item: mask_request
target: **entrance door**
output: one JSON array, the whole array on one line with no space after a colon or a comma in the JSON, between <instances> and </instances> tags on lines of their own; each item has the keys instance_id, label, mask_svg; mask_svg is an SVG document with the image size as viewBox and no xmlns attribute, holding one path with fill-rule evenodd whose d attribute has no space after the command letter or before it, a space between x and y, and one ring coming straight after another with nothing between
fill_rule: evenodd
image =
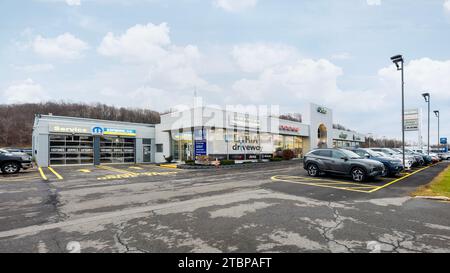
<instances>
[{"instance_id":1,"label":"entrance door","mask_svg":"<svg viewBox=\"0 0 450 273\"><path fill-rule=\"evenodd\" d=\"M146 163L150 163L151 161L151 139L143 139L143 162Z\"/></svg>"}]
</instances>

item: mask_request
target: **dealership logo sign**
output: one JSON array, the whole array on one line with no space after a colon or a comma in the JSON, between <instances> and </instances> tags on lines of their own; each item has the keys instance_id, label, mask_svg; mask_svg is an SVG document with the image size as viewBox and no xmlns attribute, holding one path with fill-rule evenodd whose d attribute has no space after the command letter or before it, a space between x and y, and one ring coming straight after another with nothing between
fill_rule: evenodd
<instances>
[{"instance_id":1,"label":"dealership logo sign","mask_svg":"<svg viewBox=\"0 0 450 273\"><path fill-rule=\"evenodd\" d=\"M292 126L284 125L280 125L279 128L279 130L284 131L295 132L299 132L300 130L300 128Z\"/></svg>"},{"instance_id":2,"label":"dealership logo sign","mask_svg":"<svg viewBox=\"0 0 450 273\"><path fill-rule=\"evenodd\" d=\"M95 135L103 135L103 128L99 127L93 127L92 130L92 134Z\"/></svg>"},{"instance_id":3,"label":"dealership logo sign","mask_svg":"<svg viewBox=\"0 0 450 273\"><path fill-rule=\"evenodd\" d=\"M326 108L322 107L318 107L317 110L317 112L322 114L326 115L328 111L327 110Z\"/></svg>"}]
</instances>

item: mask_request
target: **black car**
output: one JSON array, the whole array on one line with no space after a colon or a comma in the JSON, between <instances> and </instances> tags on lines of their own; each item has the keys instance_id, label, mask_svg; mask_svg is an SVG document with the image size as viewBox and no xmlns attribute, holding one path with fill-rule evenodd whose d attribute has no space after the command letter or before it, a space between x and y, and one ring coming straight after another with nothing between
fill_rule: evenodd
<instances>
[{"instance_id":1,"label":"black car","mask_svg":"<svg viewBox=\"0 0 450 273\"><path fill-rule=\"evenodd\" d=\"M321 173L331 173L347 175L351 175L352 179L357 182L361 182L370 177L382 176L385 171L385 168L383 164L377 161L363 158L356 154L348 150L342 149L316 149L305 155L304 159L303 166L310 176L317 176Z\"/></svg>"},{"instance_id":2,"label":"black car","mask_svg":"<svg viewBox=\"0 0 450 273\"><path fill-rule=\"evenodd\" d=\"M355 153L364 158L372 159L380 162L383 163L386 169L386 175L390 176L394 176L401 172L404 168L404 167L401 160L393 158L383 156L379 153L373 151L369 149L363 148L358 148L353 150L351 150Z\"/></svg>"},{"instance_id":3,"label":"black car","mask_svg":"<svg viewBox=\"0 0 450 273\"><path fill-rule=\"evenodd\" d=\"M21 153L16 153L3 150L0 149L0 169L2 173L7 174L13 174L17 173L22 169L27 169L32 167L32 160L31 156Z\"/></svg>"}]
</instances>

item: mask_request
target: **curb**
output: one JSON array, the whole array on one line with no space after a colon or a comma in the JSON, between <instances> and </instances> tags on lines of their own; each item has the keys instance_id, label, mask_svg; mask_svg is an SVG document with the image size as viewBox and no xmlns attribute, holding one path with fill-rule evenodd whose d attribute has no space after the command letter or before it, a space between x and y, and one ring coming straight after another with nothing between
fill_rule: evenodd
<instances>
[{"instance_id":1,"label":"curb","mask_svg":"<svg viewBox=\"0 0 450 273\"><path fill-rule=\"evenodd\" d=\"M304 161L298 160L292 160L294 161L269 162L249 163L242 164L226 165L219 166L219 167L207 165L203 166L200 165L194 166L182 164L176 166L180 169L201 169L199 170L206 169L236 169L251 168L256 166L267 165L282 165L295 164L294 162L300 163Z\"/></svg>"},{"instance_id":2,"label":"curb","mask_svg":"<svg viewBox=\"0 0 450 273\"><path fill-rule=\"evenodd\" d=\"M450 198L449 197L441 196L416 196L413 198L426 199L430 200L445 201L450 201Z\"/></svg>"}]
</instances>

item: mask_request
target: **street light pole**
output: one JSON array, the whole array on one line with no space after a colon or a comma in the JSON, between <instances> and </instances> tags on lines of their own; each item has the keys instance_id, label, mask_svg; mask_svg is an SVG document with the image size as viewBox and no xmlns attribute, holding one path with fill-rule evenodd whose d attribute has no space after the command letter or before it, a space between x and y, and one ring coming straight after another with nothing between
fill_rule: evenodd
<instances>
[{"instance_id":1,"label":"street light pole","mask_svg":"<svg viewBox=\"0 0 450 273\"><path fill-rule=\"evenodd\" d=\"M440 151L440 114L439 110L435 110L434 112L436 116L438 119L438 145L437 143L438 147L438 154Z\"/></svg>"},{"instance_id":2,"label":"street light pole","mask_svg":"<svg viewBox=\"0 0 450 273\"><path fill-rule=\"evenodd\" d=\"M403 165L405 166L405 130L404 123L405 125L404 112L404 64L404 60L402 56L403 55L398 55L391 57L391 59L396 66L397 67L397 71L401 70L401 75L402 103L402 151Z\"/></svg>"},{"instance_id":3,"label":"street light pole","mask_svg":"<svg viewBox=\"0 0 450 273\"><path fill-rule=\"evenodd\" d=\"M430 102L431 98L429 93L423 93L422 95L427 103L428 103L428 135L428 142L427 146L428 146L427 150L428 156L430 153ZM421 149L423 148L421 147L420 147Z\"/></svg>"}]
</instances>

